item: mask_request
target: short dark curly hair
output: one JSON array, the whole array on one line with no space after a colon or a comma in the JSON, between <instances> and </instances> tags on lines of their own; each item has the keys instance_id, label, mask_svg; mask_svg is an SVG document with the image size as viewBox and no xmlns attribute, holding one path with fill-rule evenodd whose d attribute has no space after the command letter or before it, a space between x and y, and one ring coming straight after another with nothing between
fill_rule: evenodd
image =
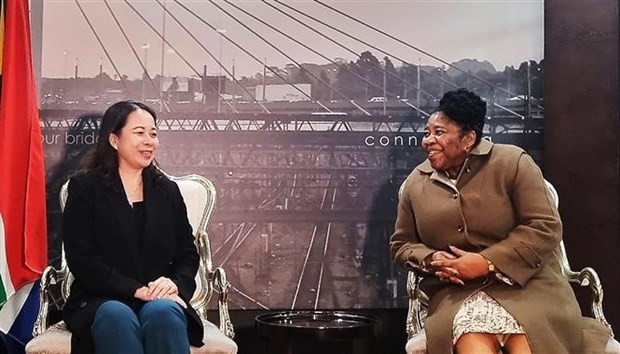
<instances>
[{"instance_id":1,"label":"short dark curly hair","mask_svg":"<svg viewBox=\"0 0 620 354\"><path fill-rule=\"evenodd\" d=\"M476 94L464 88L460 88L456 90L446 92L441 99L435 112L441 112L457 124L465 131L474 131L476 134L476 145L481 139L487 110L486 103Z\"/></svg>"}]
</instances>

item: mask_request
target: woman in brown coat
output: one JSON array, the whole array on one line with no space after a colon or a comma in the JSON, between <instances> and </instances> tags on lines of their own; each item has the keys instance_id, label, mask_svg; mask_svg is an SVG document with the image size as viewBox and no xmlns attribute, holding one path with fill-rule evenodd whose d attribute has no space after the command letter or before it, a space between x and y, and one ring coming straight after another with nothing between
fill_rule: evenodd
<instances>
[{"instance_id":1,"label":"woman in brown coat","mask_svg":"<svg viewBox=\"0 0 620 354\"><path fill-rule=\"evenodd\" d=\"M399 203L395 231L391 239L391 254L396 262L425 276L420 285L430 299L425 325L428 353L496 353L502 348L511 353L583 353L602 352L609 336L607 329L583 318L570 285L561 274L556 250L562 237L562 225L557 211L546 189L540 169L524 151L516 146L495 144L481 138L487 106L476 94L464 89L445 93L437 110L429 117L422 144L429 158L414 169L407 179Z\"/></svg>"}]
</instances>

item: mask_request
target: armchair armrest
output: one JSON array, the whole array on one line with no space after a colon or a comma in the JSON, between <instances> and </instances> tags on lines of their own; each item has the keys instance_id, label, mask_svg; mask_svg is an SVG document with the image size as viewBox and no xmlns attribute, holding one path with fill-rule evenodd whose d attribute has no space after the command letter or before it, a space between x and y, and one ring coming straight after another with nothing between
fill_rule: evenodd
<instances>
[{"instance_id":1,"label":"armchair armrest","mask_svg":"<svg viewBox=\"0 0 620 354\"><path fill-rule=\"evenodd\" d=\"M406 322L406 329L409 340L412 337L423 330L424 326L423 320L426 316L426 309L428 305L428 298L426 294L419 289L419 284L422 279L422 277L418 275L413 271L410 270L408 273L406 286L409 300L408 310Z\"/></svg>"},{"instance_id":2,"label":"armchair armrest","mask_svg":"<svg viewBox=\"0 0 620 354\"><path fill-rule=\"evenodd\" d=\"M561 272L566 277L569 282L578 284L583 287L589 286L592 293L591 306L592 315L597 320L607 327L611 332L613 337L613 329L606 319L604 314L602 305L604 294L601 281L596 271L590 267L586 267L578 272L572 270L569 264L564 244L562 241L558 247L558 251L560 259Z\"/></svg>"},{"instance_id":3,"label":"armchair armrest","mask_svg":"<svg viewBox=\"0 0 620 354\"><path fill-rule=\"evenodd\" d=\"M207 308L213 292L214 273L212 269L212 265L209 240L208 241L208 236L204 230L198 230L196 233L196 244L199 255L200 262L197 277L197 292L195 293L190 301L190 305L195 308L203 321L207 320Z\"/></svg>"},{"instance_id":4,"label":"armchair armrest","mask_svg":"<svg viewBox=\"0 0 620 354\"><path fill-rule=\"evenodd\" d=\"M230 318L228 306L228 296L229 292L230 284L227 279L226 274L224 268L218 267L214 270L215 280L215 286L216 290L219 294L218 303L219 316L220 324L220 330L228 337L232 339L234 336L234 331L232 323Z\"/></svg>"},{"instance_id":5,"label":"armchair armrest","mask_svg":"<svg viewBox=\"0 0 620 354\"><path fill-rule=\"evenodd\" d=\"M214 290L219 294L218 299L219 327L222 333L232 339L234 336L234 329L230 318L228 306L228 295L230 284L227 279L225 271L222 267L213 268L208 235L204 230L198 230L196 237L197 248L200 256L199 279L200 284L199 291L192 297L191 304L197 311L203 321L207 321L207 309Z\"/></svg>"},{"instance_id":6,"label":"armchair armrest","mask_svg":"<svg viewBox=\"0 0 620 354\"><path fill-rule=\"evenodd\" d=\"M39 304L39 311L33 329L33 337L37 336L44 332L48 328L49 303L49 299L50 285L56 284L57 280L57 271L53 266L49 266L44 269L42 274L40 287Z\"/></svg>"},{"instance_id":7,"label":"armchair armrest","mask_svg":"<svg viewBox=\"0 0 620 354\"><path fill-rule=\"evenodd\" d=\"M33 329L33 338L43 333L49 326L48 321L51 293L51 286L59 284L63 303L68 296L72 276L68 268L63 262L61 269L57 269L52 266L47 266L42 273L39 300L39 311Z\"/></svg>"}]
</instances>

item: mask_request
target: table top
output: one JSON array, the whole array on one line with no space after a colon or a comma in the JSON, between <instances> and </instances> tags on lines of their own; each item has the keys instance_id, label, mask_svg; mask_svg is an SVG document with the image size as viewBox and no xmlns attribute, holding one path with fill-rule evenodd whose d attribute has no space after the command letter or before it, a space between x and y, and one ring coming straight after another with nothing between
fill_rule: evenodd
<instances>
[{"instance_id":1,"label":"table top","mask_svg":"<svg viewBox=\"0 0 620 354\"><path fill-rule=\"evenodd\" d=\"M314 337L318 339L345 339L367 337L372 336L377 333L379 326L379 319L373 316L362 315L338 311L285 311L257 316L255 320L257 328L262 335L269 337L292 336Z\"/></svg>"}]
</instances>

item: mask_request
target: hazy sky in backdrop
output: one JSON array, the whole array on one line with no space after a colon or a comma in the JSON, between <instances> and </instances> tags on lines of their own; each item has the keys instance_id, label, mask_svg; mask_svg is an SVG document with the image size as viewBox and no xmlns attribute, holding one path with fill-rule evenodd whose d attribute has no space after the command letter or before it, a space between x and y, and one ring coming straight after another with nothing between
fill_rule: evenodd
<instances>
[{"instance_id":1,"label":"hazy sky in backdrop","mask_svg":"<svg viewBox=\"0 0 620 354\"><path fill-rule=\"evenodd\" d=\"M325 3L448 62L469 58L490 61L498 71L509 65L516 66L526 60L539 60L543 58L543 1L519 1L497 0L483 1L461 0L342 1L324 0ZM73 76L75 62L79 62L79 77L90 77L98 74L100 60L106 73L114 76L114 69L74 1L66 0L44 0L42 72L44 77L58 77ZM223 63L230 71L234 60L236 76L250 76L262 71L262 61L265 57L268 65L281 67L292 62L246 29L207 0L178 0L215 29L221 30L227 36L260 60L255 60L178 5L176 0L165 0L166 7L216 59L221 57ZM136 50L134 54L103 0L78 0L120 72L132 78L141 77L142 69L136 56L146 64L151 77L161 73L162 55L162 40L130 8L124 0L107 0L126 35ZM441 62L373 31L313 1L287 1L286 4L367 42L411 63L440 66ZM219 70L214 60L168 15L166 19L166 39L176 48L176 52L167 46L164 50L164 74L168 76L188 76L196 73L177 54L181 55L201 74L206 63L208 74L216 74ZM355 60L356 56L283 15L259 0L245 0L232 2L331 59L336 58ZM327 60L282 36L232 7L224 1L214 1L298 62L324 64ZM379 60L385 55L290 10L272 0L267 1L358 53L369 49ZM128 0L158 31L162 33L163 9L156 0ZM399 59L391 58L396 66L402 65Z\"/></svg>"}]
</instances>

